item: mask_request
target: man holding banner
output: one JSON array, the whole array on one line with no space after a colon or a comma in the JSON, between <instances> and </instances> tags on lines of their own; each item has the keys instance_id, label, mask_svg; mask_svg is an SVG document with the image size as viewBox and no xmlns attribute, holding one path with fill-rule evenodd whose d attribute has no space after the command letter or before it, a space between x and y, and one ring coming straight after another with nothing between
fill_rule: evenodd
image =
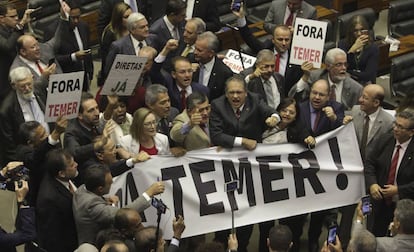
<instances>
[{"instance_id":1,"label":"man holding banner","mask_svg":"<svg viewBox=\"0 0 414 252\"><path fill-rule=\"evenodd\" d=\"M261 143L261 137L266 127L275 127L280 120L279 115L255 94L248 92L244 80L238 77L232 77L226 81L225 88L225 94L212 102L210 125L210 134L211 140L214 145L230 148L241 146L248 150L255 150L257 143ZM253 225L246 226L237 228L237 235L239 242L239 252L245 252L253 229ZM262 238L259 242L264 245L266 240L269 229L273 226L273 223L266 222L260 225L260 234ZM225 244L227 241L228 232L222 231L217 233L215 239Z\"/></svg>"}]
</instances>

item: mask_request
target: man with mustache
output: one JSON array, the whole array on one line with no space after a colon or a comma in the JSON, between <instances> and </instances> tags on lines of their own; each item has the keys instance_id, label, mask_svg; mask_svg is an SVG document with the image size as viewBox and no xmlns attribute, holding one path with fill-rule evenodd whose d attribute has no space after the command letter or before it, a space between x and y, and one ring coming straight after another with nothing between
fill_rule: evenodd
<instances>
[{"instance_id":1,"label":"man with mustache","mask_svg":"<svg viewBox=\"0 0 414 252\"><path fill-rule=\"evenodd\" d=\"M326 69L312 70L314 65L310 62L302 63L303 76L292 88L289 92L289 96L299 100L305 100L309 95L309 86L317 80L322 79L328 81L330 88L329 99L343 104L346 110L351 110L353 106L358 104L359 97L361 96L363 87L357 82L350 77L347 73L347 54L341 49L337 48L333 48L326 53L325 60Z\"/></svg>"}]
</instances>

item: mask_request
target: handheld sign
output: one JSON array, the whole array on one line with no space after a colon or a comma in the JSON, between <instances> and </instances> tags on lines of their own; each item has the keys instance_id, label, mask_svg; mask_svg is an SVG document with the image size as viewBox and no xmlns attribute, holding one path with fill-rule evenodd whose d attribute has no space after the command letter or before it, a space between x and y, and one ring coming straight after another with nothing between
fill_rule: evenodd
<instances>
[{"instance_id":1,"label":"handheld sign","mask_svg":"<svg viewBox=\"0 0 414 252\"><path fill-rule=\"evenodd\" d=\"M54 74L50 76L49 81L47 100L46 104L45 113L45 122L54 122L60 115L64 115L68 119L76 118L78 114L84 78L84 71L79 71L81 72L76 72L60 74Z\"/></svg>"},{"instance_id":2,"label":"handheld sign","mask_svg":"<svg viewBox=\"0 0 414 252\"><path fill-rule=\"evenodd\" d=\"M320 68L322 61L324 45L326 36L327 24L326 22L306 19L300 18L296 18L291 48L290 57L290 63L300 65L305 61L312 62L315 68Z\"/></svg>"},{"instance_id":3,"label":"handheld sign","mask_svg":"<svg viewBox=\"0 0 414 252\"><path fill-rule=\"evenodd\" d=\"M147 57L138 57L134 55L124 55L118 54L115 59L111 67L111 69L105 82L102 90L101 94L105 95L109 95L130 96L133 92L140 77L144 66L147 61Z\"/></svg>"},{"instance_id":4,"label":"handheld sign","mask_svg":"<svg viewBox=\"0 0 414 252\"><path fill-rule=\"evenodd\" d=\"M226 57L223 59L223 63L227 65L233 72L237 74L244 70L240 59L240 55L239 52L231 49L230 48L226 54ZM254 65L256 58L246 54L242 53L241 52L242 55L244 67L246 69Z\"/></svg>"}]
</instances>

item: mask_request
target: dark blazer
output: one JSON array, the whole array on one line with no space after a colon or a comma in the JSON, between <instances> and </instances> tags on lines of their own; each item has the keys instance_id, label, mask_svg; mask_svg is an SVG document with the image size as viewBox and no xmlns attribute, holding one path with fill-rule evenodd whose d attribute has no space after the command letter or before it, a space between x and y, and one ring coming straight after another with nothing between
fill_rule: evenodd
<instances>
[{"instance_id":1,"label":"dark blazer","mask_svg":"<svg viewBox=\"0 0 414 252\"><path fill-rule=\"evenodd\" d=\"M58 49L56 53L56 59L59 63L64 73L74 72L79 71L85 71L84 81L83 88L84 91L89 90L89 83L93 77L93 70L92 54L86 55L83 61L72 61L71 54L80 50L76 40L75 34L73 30L70 26L68 22L65 22L62 28L62 35L65 39L61 41L60 47ZM78 25L78 29L82 42L84 50L89 49L89 35L90 33L88 24L82 21L80 21Z\"/></svg>"},{"instance_id":2,"label":"dark blazer","mask_svg":"<svg viewBox=\"0 0 414 252\"><path fill-rule=\"evenodd\" d=\"M221 59L215 57L215 61L212 69L207 87L209 88L210 95L209 96L210 101L211 101L219 97L225 93L224 91L225 87L225 81L232 76L233 76L233 73L229 67L223 63ZM198 82L199 76L199 68L193 75L193 81Z\"/></svg>"},{"instance_id":3,"label":"dark blazer","mask_svg":"<svg viewBox=\"0 0 414 252\"><path fill-rule=\"evenodd\" d=\"M336 114L337 118L336 121L333 122L328 119L323 111L320 111L320 117L317 128L314 132L311 126L311 117L310 106L311 106L309 101L305 101L299 104L300 112L300 118L301 122L311 134L313 136L318 136L324 133L328 132L341 126L343 121L344 115L344 106L338 102L332 101L328 101L327 106L331 106Z\"/></svg>"},{"instance_id":4,"label":"dark blazer","mask_svg":"<svg viewBox=\"0 0 414 252\"><path fill-rule=\"evenodd\" d=\"M0 247L2 252L15 252L16 250L15 246L23 244L27 242L32 241L36 238L35 221L35 208L23 208L18 210L18 214L16 218L16 231L13 233L8 233L0 227Z\"/></svg>"},{"instance_id":5,"label":"dark blazer","mask_svg":"<svg viewBox=\"0 0 414 252\"><path fill-rule=\"evenodd\" d=\"M1 57L0 64L0 99L3 99L8 93L11 89L9 82L9 70L16 55L17 54L16 49L16 43L19 36L23 35L23 31L18 31L9 28L3 25L0 25L0 59Z\"/></svg>"},{"instance_id":6,"label":"dark blazer","mask_svg":"<svg viewBox=\"0 0 414 252\"><path fill-rule=\"evenodd\" d=\"M226 96L224 95L211 102L211 111L209 123L210 136L212 144L228 148L232 148L233 146L235 137L244 137L255 140L260 143L262 139L262 134L267 127L265 123L266 118L277 112L271 108L256 94L248 92L244 106L239 119L237 119L233 109L228 101Z\"/></svg>"},{"instance_id":7,"label":"dark blazer","mask_svg":"<svg viewBox=\"0 0 414 252\"><path fill-rule=\"evenodd\" d=\"M347 53L347 60L348 64L347 71L351 74L352 78L359 82L359 83L364 84L368 82L376 83L376 79L378 66L379 56L379 48L375 43L371 43L362 50L359 60L357 59L356 54L352 53ZM352 45L348 45L345 39L339 41L338 48L343 49L346 53Z\"/></svg>"},{"instance_id":8,"label":"dark blazer","mask_svg":"<svg viewBox=\"0 0 414 252\"><path fill-rule=\"evenodd\" d=\"M133 168L134 167L128 167L125 160L121 159L123 160L118 160L115 162L109 165L108 166L111 172L112 177L114 177L118 176L127 171ZM98 160L95 154L95 156L86 161L84 165L86 167L103 164L103 163Z\"/></svg>"},{"instance_id":9,"label":"dark blazer","mask_svg":"<svg viewBox=\"0 0 414 252\"><path fill-rule=\"evenodd\" d=\"M396 142L392 132L383 135L381 141L377 142L372 151L368 155L367 159L364 165L364 170L366 185L368 192L371 185L376 184L382 187L387 183L388 176L392 158ZM401 161L396 177L398 188L399 199L409 198L414 200L414 169L412 169L414 166L414 138L412 138Z\"/></svg>"},{"instance_id":10,"label":"dark blazer","mask_svg":"<svg viewBox=\"0 0 414 252\"><path fill-rule=\"evenodd\" d=\"M176 84L175 85L175 81L171 82L167 82L167 87L171 103L171 107L172 106L176 108L181 112L182 112L184 108L181 103L181 95ZM204 94L208 96L209 92L208 88L198 83L194 82L191 83L192 91L195 92L199 92Z\"/></svg>"},{"instance_id":11,"label":"dark blazer","mask_svg":"<svg viewBox=\"0 0 414 252\"><path fill-rule=\"evenodd\" d=\"M38 237L39 245L48 251L53 251L72 252L78 247L77 238L77 234L72 209L72 193L64 185L48 174L47 174L42 181L39 191L36 207L36 216L38 231Z\"/></svg>"},{"instance_id":12,"label":"dark blazer","mask_svg":"<svg viewBox=\"0 0 414 252\"><path fill-rule=\"evenodd\" d=\"M269 39L263 42L254 37L247 24L239 29L240 34L243 39L246 43L253 51L256 55L261 49L268 49L274 51L274 46L271 40ZM284 88L285 92L285 96L288 96L288 93L292 86L302 77L303 73L299 65L290 65L290 60L289 58L286 66L284 78L285 78L285 84Z\"/></svg>"},{"instance_id":13,"label":"dark blazer","mask_svg":"<svg viewBox=\"0 0 414 252\"><path fill-rule=\"evenodd\" d=\"M260 77L257 77L250 80L247 86L248 90L254 93L257 93L267 104L267 98L263 85L262 81ZM278 90L280 94L280 100L281 100L285 97L284 92L284 78L279 74L275 72L273 74L273 78L275 79Z\"/></svg>"},{"instance_id":14,"label":"dark blazer","mask_svg":"<svg viewBox=\"0 0 414 252\"><path fill-rule=\"evenodd\" d=\"M21 124L25 122L23 114L15 91L11 91L3 101L0 107L0 142L2 146L7 146L4 151L4 161L7 162L17 160L16 153L18 134L19 128ZM34 86L34 94L39 105L43 112L45 111L45 108L47 92L39 86ZM53 130L53 124L49 124L50 130Z\"/></svg>"},{"instance_id":15,"label":"dark blazer","mask_svg":"<svg viewBox=\"0 0 414 252\"><path fill-rule=\"evenodd\" d=\"M80 124L78 118L73 118L69 123L64 136L64 148L68 150L74 157L75 161L79 164L78 170L81 172L84 167L83 163L95 155L92 141L97 135L96 133L87 129ZM102 133L102 129L98 128L97 130L98 135Z\"/></svg>"},{"instance_id":16,"label":"dark blazer","mask_svg":"<svg viewBox=\"0 0 414 252\"><path fill-rule=\"evenodd\" d=\"M173 38L163 18L165 17L162 17L158 19L150 26L150 33L155 35L156 37L157 43L157 47L154 47L160 52L168 40ZM183 22L177 26L178 32L181 40L183 37L185 22Z\"/></svg>"},{"instance_id":17,"label":"dark blazer","mask_svg":"<svg viewBox=\"0 0 414 252\"><path fill-rule=\"evenodd\" d=\"M219 14L216 1L206 0L198 0L194 2L193 17L198 17L202 19L206 24L206 30L209 31L215 32L219 30L222 26L222 25L219 18Z\"/></svg>"},{"instance_id":18,"label":"dark blazer","mask_svg":"<svg viewBox=\"0 0 414 252\"><path fill-rule=\"evenodd\" d=\"M121 38L115 41L111 44L109 52L107 56L106 57L104 73L105 79L107 75L108 75L113 63L117 54L134 55L136 55L136 51L133 45L130 35ZM157 43L154 41L155 37L154 35L150 35L145 41L149 47L150 46L151 46L155 48Z\"/></svg>"}]
</instances>

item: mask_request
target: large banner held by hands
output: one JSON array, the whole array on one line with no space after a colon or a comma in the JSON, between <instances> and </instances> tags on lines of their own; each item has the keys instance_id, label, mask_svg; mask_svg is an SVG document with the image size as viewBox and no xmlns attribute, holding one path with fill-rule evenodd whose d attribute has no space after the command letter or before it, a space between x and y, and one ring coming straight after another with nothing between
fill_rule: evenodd
<instances>
[{"instance_id":1,"label":"large banner held by hands","mask_svg":"<svg viewBox=\"0 0 414 252\"><path fill-rule=\"evenodd\" d=\"M76 118L78 114L82 92L84 77L84 71L78 71L80 72L75 72L60 74L54 74L49 77L48 93L45 111L45 122L55 122L59 116L64 116L68 119Z\"/></svg>"},{"instance_id":2,"label":"large banner held by hands","mask_svg":"<svg viewBox=\"0 0 414 252\"><path fill-rule=\"evenodd\" d=\"M326 209L339 207L357 202L364 193L363 168L355 133L352 123L317 138L316 149L309 149L297 144L258 145L254 152L236 148L231 150L212 148L188 152L185 156L177 158L157 156L138 164L131 170L114 179L110 193L118 195L121 208L139 196L153 183L161 178L166 186L165 192L158 196L168 207L167 213L162 215L160 227L164 230L164 237L169 239L173 236L172 221L175 216L182 215L187 225L183 235L185 237L231 228L231 208L235 213L235 227ZM156 225L157 214L155 208L151 207L143 213L143 222L147 225ZM239 188L234 192L225 193L224 184L233 180L239 180Z\"/></svg>"},{"instance_id":3,"label":"large banner held by hands","mask_svg":"<svg viewBox=\"0 0 414 252\"><path fill-rule=\"evenodd\" d=\"M307 19L301 18L296 18L295 23L290 54L290 63L300 65L305 61L312 62L315 68L320 68L321 66L326 35L327 28L327 24L326 22Z\"/></svg>"},{"instance_id":4,"label":"large banner held by hands","mask_svg":"<svg viewBox=\"0 0 414 252\"><path fill-rule=\"evenodd\" d=\"M147 59L146 57L138 57L134 55L124 55L118 54L115 58L110 71L102 89L101 94L106 95L131 96L134 91L139 79L141 75Z\"/></svg>"}]
</instances>

